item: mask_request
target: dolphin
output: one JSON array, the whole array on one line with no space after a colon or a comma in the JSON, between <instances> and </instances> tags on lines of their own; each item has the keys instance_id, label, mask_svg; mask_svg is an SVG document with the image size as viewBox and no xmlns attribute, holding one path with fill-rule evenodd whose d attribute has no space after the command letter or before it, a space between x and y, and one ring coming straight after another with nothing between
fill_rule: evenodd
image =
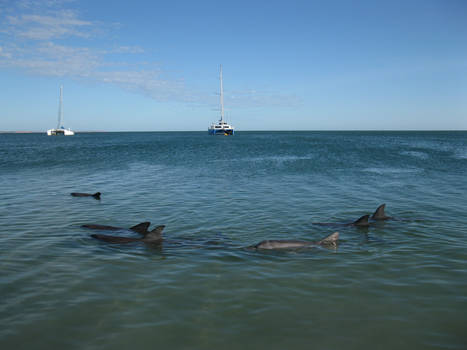
<instances>
[{"instance_id":1,"label":"dolphin","mask_svg":"<svg viewBox=\"0 0 467 350\"><path fill-rule=\"evenodd\" d=\"M163 239L162 232L166 225L162 225L158 226L151 231L144 233L142 238L135 238L129 237L115 236L96 234L92 234L91 237L103 241L110 243L115 243L122 244L136 242L143 242L149 244L161 244Z\"/></svg>"},{"instance_id":2,"label":"dolphin","mask_svg":"<svg viewBox=\"0 0 467 350\"><path fill-rule=\"evenodd\" d=\"M385 211L385 205L387 204L381 204L372 215L371 218L372 220L376 220L378 221L392 219L392 217L386 216Z\"/></svg>"},{"instance_id":3,"label":"dolphin","mask_svg":"<svg viewBox=\"0 0 467 350\"><path fill-rule=\"evenodd\" d=\"M104 225L92 224L86 224L81 226L81 227L93 229L106 230L113 230L111 231L120 230L127 230L126 228L116 227ZM130 230L141 234L145 234L149 232L147 230L151 222L143 222L129 228L128 230Z\"/></svg>"},{"instance_id":4,"label":"dolphin","mask_svg":"<svg viewBox=\"0 0 467 350\"><path fill-rule=\"evenodd\" d=\"M93 193L95 194L83 193L78 193L74 192L70 194L72 195L70 196L77 197L92 197L98 200L100 200L101 193L99 192Z\"/></svg>"},{"instance_id":5,"label":"dolphin","mask_svg":"<svg viewBox=\"0 0 467 350\"><path fill-rule=\"evenodd\" d=\"M370 215L364 215L357 219L356 221L348 223L313 223L314 225L329 226L349 226L364 227L368 227L369 225L369 219Z\"/></svg>"},{"instance_id":6,"label":"dolphin","mask_svg":"<svg viewBox=\"0 0 467 350\"><path fill-rule=\"evenodd\" d=\"M339 232L334 232L334 233L326 237L319 241L314 242L310 241L290 240L266 240L262 241L255 245L248 247L248 248L257 250L261 249L265 250L278 249L294 249L311 247L315 246L319 246L336 247L339 236Z\"/></svg>"}]
</instances>

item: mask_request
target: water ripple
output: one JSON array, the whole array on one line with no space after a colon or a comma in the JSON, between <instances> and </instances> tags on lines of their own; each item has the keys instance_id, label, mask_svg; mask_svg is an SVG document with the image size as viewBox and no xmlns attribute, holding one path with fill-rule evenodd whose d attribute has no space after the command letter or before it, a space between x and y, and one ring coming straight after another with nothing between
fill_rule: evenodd
<instances>
[{"instance_id":1,"label":"water ripple","mask_svg":"<svg viewBox=\"0 0 467 350\"><path fill-rule=\"evenodd\" d=\"M465 240L467 193L465 153L466 133L328 132L240 133L232 138L207 137L204 133L143 133L79 134L72 138L50 138L40 135L0 135L2 200L0 214L1 271L0 347L117 349L160 347L183 348L306 348L312 343L315 348L419 348L462 348L465 343L464 333L467 279L467 244ZM141 243L108 245L90 237L95 231L80 227L87 222L128 228L142 221L152 221L151 228L164 224L164 244L155 247ZM316 241L337 230L341 236L336 250L320 247L288 251L254 251L245 248L264 239L296 239ZM375 223L363 230L352 226L320 227L313 222L346 223L373 212L380 203L387 203L386 211L394 220ZM102 200L70 197L73 192L102 192ZM140 237L125 229L111 234ZM329 337L329 329L340 330Z\"/></svg>"}]
</instances>

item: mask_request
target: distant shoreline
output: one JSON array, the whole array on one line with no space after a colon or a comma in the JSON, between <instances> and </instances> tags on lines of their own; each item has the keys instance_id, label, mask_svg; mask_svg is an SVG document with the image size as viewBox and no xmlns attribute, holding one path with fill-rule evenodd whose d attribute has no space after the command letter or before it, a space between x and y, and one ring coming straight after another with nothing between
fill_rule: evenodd
<instances>
[{"instance_id":1,"label":"distant shoreline","mask_svg":"<svg viewBox=\"0 0 467 350\"><path fill-rule=\"evenodd\" d=\"M243 130L240 132L467 132L467 130L452 130L446 129L448 130ZM151 131L75 131L75 133L143 133L160 132L169 133L192 132L204 132L205 130L162 130L156 131L155 129ZM46 134L46 131L0 131L0 134Z\"/></svg>"},{"instance_id":2,"label":"distant shoreline","mask_svg":"<svg viewBox=\"0 0 467 350\"><path fill-rule=\"evenodd\" d=\"M48 132L42 131L0 131L0 134L45 134ZM106 133L109 131L78 131L78 133Z\"/></svg>"}]
</instances>

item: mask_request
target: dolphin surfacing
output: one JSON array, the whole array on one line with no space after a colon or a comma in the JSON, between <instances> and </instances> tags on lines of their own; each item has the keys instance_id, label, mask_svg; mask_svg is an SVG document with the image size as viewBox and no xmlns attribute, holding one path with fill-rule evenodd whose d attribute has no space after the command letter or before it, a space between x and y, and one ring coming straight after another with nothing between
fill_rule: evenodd
<instances>
[{"instance_id":1,"label":"dolphin surfacing","mask_svg":"<svg viewBox=\"0 0 467 350\"><path fill-rule=\"evenodd\" d=\"M81 227L93 229L104 230L109 230L113 231L118 230L127 230L126 228L116 227L104 225L94 224L85 224L81 226ZM128 230L129 230L142 234L144 234L148 233L148 227L150 226L150 222L143 222L129 228Z\"/></svg>"},{"instance_id":2,"label":"dolphin surfacing","mask_svg":"<svg viewBox=\"0 0 467 350\"><path fill-rule=\"evenodd\" d=\"M85 193L80 193L74 192L70 194L72 195L70 196L77 197L92 197L98 200L100 200L101 193L99 192L93 193L95 194Z\"/></svg>"},{"instance_id":3,"label":"dolphin surfacing","mask_svg":"<svg viewBox=\"0 0 467 350\"><path fill-rule=\"evenodd\" d=\"M151 231L144 233L142 238L134 238L130 237L114 236L98 234L92 234L91 237L109 243L124 244L126 243L141 242L149 244L161 244L163 240L162 232L166 225L162 225L158 226Z\"/></svg>"},{"instance_id":4,"label":"dolphin surfacing","mask_svg":"<svg viewBox=\"0 0 467 350\"><path fill-rule=\"evenodd\" d=\"M349 225L351 225L361 227L365 227L369 226L369 215L364 215Z\"/></svg>"},{"instance_id":5,"label":"dolphin surfacing","mask_svg":"<svg viewBox=\"0 0 467 350\"><path fill-rule=\"evenodd\" d=\"M386 215L385 212L385 208L386 204L381 204L372 215L371 218L373 220L385 220L392 219L392 218Z\"/></svg>"},{"instance_id":6,"label":"dolphin surfacing","mask_svg":"<svg viewBox=\"0 0 467 350\"><path fill-rule=\"evenodd\" d=\"M353 222L347 223L313 223L314 225L329 226L350 226L363 227L367 227L370 225L369 222L370 215L364 215L362 216Z\"/></svg>"},{"instance_id":7,"label":"dolphin surfacing","mask_svg":"<svg viewBox=\"0 0 467 350\"><path fill-rule=\"evenodd\" d=\"M292 240L266 240L262 241L255 245L248 247L258 250L286 249L294 249L310 247L317 246L336 247L338 242L339 234L338 232L334 232L334 233L326 237L319 241L314 242L310 241Z\"/></svg>"}]
</instances>

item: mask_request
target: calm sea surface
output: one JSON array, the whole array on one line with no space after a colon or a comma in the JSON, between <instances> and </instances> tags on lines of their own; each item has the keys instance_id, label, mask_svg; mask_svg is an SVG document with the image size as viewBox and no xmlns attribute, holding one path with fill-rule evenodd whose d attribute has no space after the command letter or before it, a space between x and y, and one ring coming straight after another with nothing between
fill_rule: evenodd
<instances>
[{"instance_id":1,"label":"calm sea surface","mask_svg":"<svg viewBox=\"0 0 467 350\"><path fill-rule=\"evenodd\" d=\"M179 133L85 133L70 137L48 137L44 134L0 134L0 349L417 349L467 349L467 132L238 132L234 137L208 136L207 132ZM87 223L129 227L144 221L166 226L163 247L151 247L142 243L108 244L91 238L91 233L106 233L80 227ZM338 249L314 248L296 251L252 251L243 248L265 239L291 239L318 240L335 231L341 232ZM314 222L350 222L373 211L384 202L387 214L398 219L374 224L368 228L316 226ZM70 197L70 192L92 192L101 191L102 199ZM111 234L136 237L135 233L123 230Z\"/></svg>"}]
</instances>

